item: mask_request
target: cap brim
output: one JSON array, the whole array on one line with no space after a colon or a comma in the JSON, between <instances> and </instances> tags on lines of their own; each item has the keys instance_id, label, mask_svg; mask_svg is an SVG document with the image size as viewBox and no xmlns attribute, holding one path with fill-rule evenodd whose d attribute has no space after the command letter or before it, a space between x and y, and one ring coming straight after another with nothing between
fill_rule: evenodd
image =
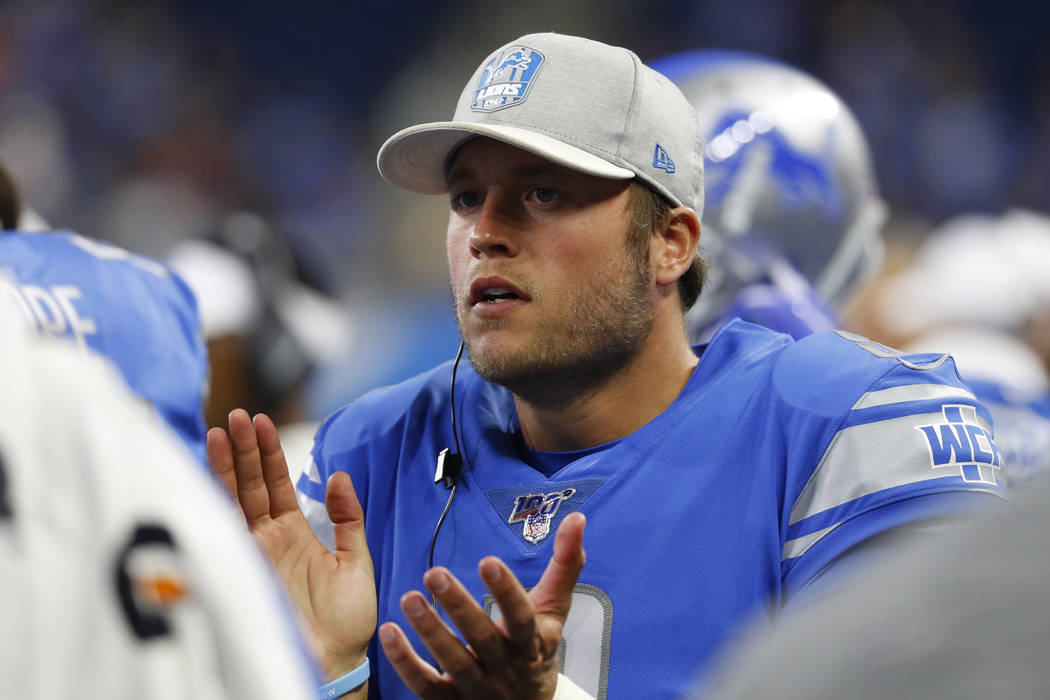
<instances>
[{"instance_id":1,"label":"cap brim","mask_svg":"<svg viewBox=\"0 0 1050 700\"><path fill-rule=\"evenodd\" d=\"M599 177L624 180L635 178L634 172L546 135L518 127L466 122L435 122L407 128L391 136L378 151L377 164L382 176L392 183L410 191L425 194L440 194L447 192L446 173L447 157L463 142L475 136L484 136L510 144L570 169Z\"/></svg>"}]
</instances>

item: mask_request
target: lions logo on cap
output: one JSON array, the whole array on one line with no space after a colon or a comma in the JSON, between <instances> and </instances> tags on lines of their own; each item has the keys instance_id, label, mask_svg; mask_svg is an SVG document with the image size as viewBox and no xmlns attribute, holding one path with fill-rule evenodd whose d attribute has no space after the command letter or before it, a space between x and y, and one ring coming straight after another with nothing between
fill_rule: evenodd
<instances>
[{"instance_id":1,"label":"lions logo on cap","mask_svg":"<svg viewBox=\"0 0 1050 700\"><path fill-rule=\"evenodd\" d=\"M543 54L531 48L523 46L511 46L494 57L483 69L473 98L471 110L481 112L491 112L518 104L526 98L533 80L544 61Z\"/></svg>"}]
</instances>

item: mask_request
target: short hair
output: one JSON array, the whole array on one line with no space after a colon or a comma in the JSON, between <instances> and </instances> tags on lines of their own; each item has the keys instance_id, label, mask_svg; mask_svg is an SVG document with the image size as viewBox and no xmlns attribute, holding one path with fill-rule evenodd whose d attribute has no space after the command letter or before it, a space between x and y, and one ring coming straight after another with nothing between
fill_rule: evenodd
<instances>
[{"instance_id":1,"label":"short hair","mask_svg":"<svg viewBox=\"0 0 1050 700\"><path fill-rule=\"evenodd\" d=\"M0 162L0 227L4 230L14 230L18 228L21 211L21 204L17 188L5 167Z\"/></svg>"},{"instance_id":2,"label":"short hair","mask_svg":"<svg viewBox=\"0 0 1050 700\"><path fill-rule=\"evenodd\" d=\"M649 243L653 232L667 222L673 207L665 198L653 189L637 180L632 180L629 186L627 207L631 215L631 222L628 230L627 241L629 249L640 264L648 262ZM698 251L687 271L678 279L677 286L683 314L692 308L699 296L707 279L707 262Z\"/></svg>"}]
</instances>

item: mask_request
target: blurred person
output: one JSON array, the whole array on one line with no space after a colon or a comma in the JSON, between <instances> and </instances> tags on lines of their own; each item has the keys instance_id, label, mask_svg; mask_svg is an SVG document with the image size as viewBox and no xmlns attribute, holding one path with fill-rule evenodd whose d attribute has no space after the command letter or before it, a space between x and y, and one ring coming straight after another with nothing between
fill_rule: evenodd
<instances>
[{"instance_id":1,"label":"blurred person","mask_svg":"<svg viewBox=\"0 0 1050 700\"><path fill-rule=\"evenodd\" d=\"M838 313L847 306L856 290L878 269L882 258L882 228L887 210L879 194L867 141L849 107L826 85L795 67L757 54L718 50L693 50L661 57L649 65L677 83L698 113L704 146L705 198L701 251L712 263L711 280L689 317L693 339L706 341L731 318L739 318L788 333L797 339L812 332L842 327Z\"/></svg>"},{"instance_id":2,"label":"blurred person","mask_svg":"<svg viewBox=\"0 0 1050 700\"><path fill-rule=\"evenodd\" d=\"M1050 582L1050 507L1050 480L1043 479L1002 509L979 514L950 531L936 533L887 558L862 581L784 617L773 630L760 629L744 636L713 672L696 684L696 697L706 700L751 700L758 697L785 700L985 700L989 698L1038 699L1050 697L1050 608L1046 600Z\"/></svg>"},{"instance_id":3,"label":"blurred person","mask_svg":"<svg viewBox=\"0 0 1050 700\"><path fill-rule=\"evenodd\" d=\"M372 392L326 418L316 437L311 468L292 489L277 432L267 416L232 411L228 431L209 431L209 457L309 619L334 693L353 697L566 697L669 697L686 691L694 674L747 620L816 596L889 546L894 538L945 516L998 502L1002 489L988 415L944 357L904 354L847 333L817 332L799 340L737 319L723 326L708 343L690 346L684 316L704 287L704 260L697 254L703 198L701 138L696 112L676 87L625 49L559 34L532 34L503 46L483 60L461 92L453 121L419 125L398 132L379 149L378 168L389 181L413 192L447 195L450 205L446 243L454 307L469 364L451 361L403 383ZM966 462L944 454L944 443L957 427L976 445ZM436 607L416 588L421 578ZM587 523L587 567L583 550L584 516Z\"/></svg>"},{"instance_id":4,"label":"blurred person","mask_svg":"<svg viewBox=\"0 0 1050 700\"><path fill-rule=\"evenodd\" d=\"M0 564L0 684L4 697L34 700L77 697L88 700L269 698L273 700L315 699L317 671L279 581L222 492L163 421L128 390L115 367L100 356L77 352L71 344L30 332L6 299L0 299Z\"/></svg>"},{"instance_id":5,"label":"blurred person","mask_svg":"<svg viewBox=\"0 0 1050 700\"><path fill-rule=\"evenodd\" d=\"M974 213L955 216L932 231L913 256L910 267L888 279L875 307L883 332L911 352L952 353L965 380L991 412L1011 488L1026 489L1036 479L1050 475L1050 274L1050 217L1031 210L1015 209L996 215Z\"/></svg>"},{"instance_id":6,"label":"blurred person","mask_svg":"<svg viewBox=\"0 0 1050 700\"><path fill-rule=\"evenodd\" d=\"M302 471L308 460L314 432L320 421L313 413L305 391L317 371L345 355L353 327L345 310L315 284L308 282L290 248L261 215L241 210L220 220L212 237L185 239L174 246L167 260L195 294L212 371L205 416L208 427L225 425L229 412L237 407L271 416L280 429L291 469Z\"/></svg>"},{"instance_id":7,"label":"blurred person","mask_svg":"<svg viewBox=\"0 0 1050 700\"><path fill-rule=\"evenodd\" d=\"M205 455L205 427L203 411L209 377L208 357L201 335L195 298L187 286L171 269L156 261L70 231L49 229L37 214L22 205L16 185L0 164L0 270L9 274L0 278L0 295L13 300L28 324L42 333L69 338L81 351L95 351L112 359L133 392L150 403L194 452L203 466Z\"/></svg>"}]
</instances>

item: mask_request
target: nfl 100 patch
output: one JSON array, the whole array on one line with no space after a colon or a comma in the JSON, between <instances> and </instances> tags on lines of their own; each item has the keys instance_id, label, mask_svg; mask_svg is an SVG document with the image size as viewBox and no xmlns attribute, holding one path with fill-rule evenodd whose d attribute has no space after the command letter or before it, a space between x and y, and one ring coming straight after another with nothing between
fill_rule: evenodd
<instances>
[{"instance_id":1,"label":"nfl 100 patch","mask_svg":"<svg viewBox=\"0 0 1050 700\"><path fill-rule=\"evenodd\" d=\"M542 484L504 486L485 491L485 496L502 521L528 546L538 545L557 529L562 519L569 513L579 510L607 481L607 476L558 482L547 482Z\"/></svg>"},{"instance_id":2,"label":"nfl 100 patch","mask_svg":"<svg viewBox=\"0 0 1050 700\"><path fill-rule=\"evenodd\" d=\"M536 76L544 61L543 54L531 48L523 46L512 46L495 56L483 69L472 101L471 110L479 112L491 112L518 104L525 100Z\"/></svg>"},{"instance_id":3,"label":"nfl 100 patch","mask_svg":"<svg viewBox=\"0 0 1050 700\"><path fill-rule=\"evenodd\" d=\"M573 487L551 493L523 494L516 499L513 510L509 517L507 522L511 524L523 522L523 537L534 545L549 535L551 528L551 524L562 503L572 498L577 493Z\"/></svg>"}]
</instances>

